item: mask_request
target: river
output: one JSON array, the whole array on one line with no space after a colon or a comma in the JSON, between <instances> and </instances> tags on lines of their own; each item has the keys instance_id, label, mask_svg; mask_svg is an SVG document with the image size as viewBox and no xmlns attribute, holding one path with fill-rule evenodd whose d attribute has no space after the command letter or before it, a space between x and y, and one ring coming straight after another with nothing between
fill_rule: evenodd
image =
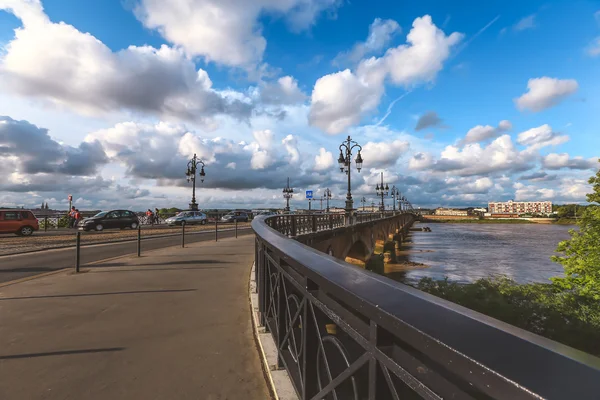
<instances>
[{"instance_id":1,"label":"river","mask_svg":"<svg viewBox=\"0 0 600 400\"><path fill-rule=\"evenodd\" d=\"M430 267L406 272L389 274L390 278L413 282L424 277L439 279L447 278L456 282L471 282L478 279L498 275L504 275L520 283L535 282L547 283L549 278L562 275L562 266L550 260L559 242L569 238L568 230L574 226L539 224L503 224L432 223L415 225L415 227L429 226L433 232L411 232L408 241L402 248L409 250L408 261L426 264Z\"/></svg>"}]
</instances>

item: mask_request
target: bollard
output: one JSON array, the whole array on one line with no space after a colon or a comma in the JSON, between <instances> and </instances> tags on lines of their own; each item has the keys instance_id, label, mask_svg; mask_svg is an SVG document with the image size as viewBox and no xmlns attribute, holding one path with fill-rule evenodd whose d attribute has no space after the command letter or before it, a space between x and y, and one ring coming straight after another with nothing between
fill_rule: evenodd
<instances>
[{"instance_id":1,"label":"bollard","mask_svg":"<svg viewBox=\"0 0 600 400\"><path fill-rule=\"evenodd\" d=\"M235 223L235 238L239 237L238 236L238 221L236 218Z\"/></svg>"},{"instance_id":2,"label":"bollard","mask_svg":"<svg viewBox=\"0 0 600 400\"><path fill-rule=\"evenodd\" d=\"M185 224L186 226L185 222L182 222L182 248L186 247L185 246Z\"/></svg>"},{"instance_id":3,"label":"bollard","mask_svg":"<svg viewBox=\"0 0 600 400\"><path fill-rule=\"evenodd\" d=\"M142 226L138 225L137 234L137 256L140 257L141 255L141 227Z\"/></svg>"},{"instance_id":4,"label":"bollard","mask_svg":"<svg viewBox=\"0 0 600 400\"><path fill-rule=\"evenodd\" d=\"M218 241L218 215L217 218L215 220L215 241Z\"/></svg>"},{"instance_id":5,"label":"bollard","mask_svg":"<svg viewBox=\"0 0 600 400\"><path fill-rule=\"evenodd\" d=\"M81 232L78 231L76 234L76 272L79 273L80 271L80 248L81 236Z\"/></svg>"},{"instance_id":6,"label":"bollard","mask_svg":"<svg viewBox=\"0 0 600 400\"><path fill-rule=\"evenodd\" d=\"M46 215L44 218L44 231L47 232L48 224L48 218Z\"/></svg>"}]
</instances>

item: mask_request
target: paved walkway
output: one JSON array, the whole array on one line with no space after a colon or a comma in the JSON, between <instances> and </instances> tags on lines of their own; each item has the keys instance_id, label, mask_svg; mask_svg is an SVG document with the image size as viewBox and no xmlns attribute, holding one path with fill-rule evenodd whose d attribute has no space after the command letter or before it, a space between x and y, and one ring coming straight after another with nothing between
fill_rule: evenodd
<instances>
[{"instance_id":1,"label":"paved walkway","mask_svg":"<svg viewBox=\"0 0 600 400\"><path fill-rule=\"evenodd\" d=\"M191 244L185 248L169 248L148 252L142 258L128 257L105 262L82 274L60 273L0 288L0 399L65 399L82 400L191 399L198 400L237 399L264 400L269 398L252 332L248 299L248 278L254 255L254 235L241 238Z\"/></svg>"}]
</instances>

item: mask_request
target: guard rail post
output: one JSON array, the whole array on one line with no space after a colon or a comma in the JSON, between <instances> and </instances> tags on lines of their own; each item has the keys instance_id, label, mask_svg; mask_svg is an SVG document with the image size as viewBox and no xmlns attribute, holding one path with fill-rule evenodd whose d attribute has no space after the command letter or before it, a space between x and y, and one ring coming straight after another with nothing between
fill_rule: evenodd
<instances>
[{"instance_id":1,"label":"guard rail post","mask_svg":"<svg viewBox=\"0 0 600 400\"><path fill-rule=\"evenodd\" d=\"M141 227L142 226L138 225L137 232L137 256L140 257L141 255Z\"/></svg>"},{"instance_id":2,"label":"guard rail post","mask_svg":"<svg viewBox=\"0 0 600 400\"><path fill-rule=\"evenodd\" d=\"M182 248L186 247L185 246L185 221L182 221Z\"/></svg>"},{"instance_id":3,"label":"guard rail post","mask_svg":"<svg viewBox=\"0 0 600 400\"><path fill-rule=\"evenodd\" d=\"M215 241L218 241L218 215L217 218L215 220Z\"/></svg>"},{"instance_id":4,"label":"guard rail post","mask_svg":"<svg viewBox=\"0 0 600 400\"><path fill-rule=\"evenodd\" d=\"M81 232L77 231L76 234L76 273L79 273L80 271L80 252L81 236Z\"/></svg>"},{"instance_id":5,"label":"guard rail post","mask_svg":"<svg viewBox=\"0 0 600 400\"><path fill-rule=\"evenodd\" d=\"M239 237L238 236L238 221L236 217L235 222L235 238Z\"/></svg>"}]
</instances>

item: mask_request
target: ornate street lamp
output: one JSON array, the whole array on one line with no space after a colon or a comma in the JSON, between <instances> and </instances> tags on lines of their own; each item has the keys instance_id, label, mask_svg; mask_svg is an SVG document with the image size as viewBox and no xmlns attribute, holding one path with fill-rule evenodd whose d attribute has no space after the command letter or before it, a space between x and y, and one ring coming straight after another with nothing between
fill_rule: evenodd
<instances>
[{"instance_id":1,"label":"ornate street lamp","mask_svg":"<svg viewBox=\"0 0 600 400\"><path fill-rule=\"evenodd\" d=\"M193 191L191 203L189 204L190 210L197 211L198 209L198 205L196 202L195 196L196 172L199 165L201 169L199 174L201 182L204 182L205 173L204 169L205 163L201 160L197 158L196 154L194 154L193 158L188 162L187 167L186 175L188 183L192 180L193 186Z\"/></svg>"},{"instance_id":2,"label":"ornate street lamp","mask_svg":"<svg viewBox=\"0 0 600 400\"><path fill-rule=\"evenodd\" d=\"M396 202L400 193L398 189L394 185L392 188L390 193L392 197L393 203L393 210L395 214L396 208Z\"/></svg>"},{"instance_id":3,"label":"ornate street lamp","mask_svg":"<svg viewBox=\"0 0 600 400\"><path fill-rule=\"evenodd\" d=\"M358 153L355 161L357 170L359 174L362 168L363 160L361 154L362 147L356 142L352 140L349 135L346 140L339 146L340 154L338 160L340 171L346 173L348 179L347 188L346 205L345 210L347 218L347 222L350 223L350 219L353 209L353 201L351 193L351 171L352 151L354 148L358 148Z\"/></svg>"},{"instance_id":4,"label":"ornate street lamp","mask_svg":"<svg viewBox=\"0 0 600 400\"><path fill-rule=\"evenodd\" d=\"M289 212L290 210L289 202L290 200L293 196L293 188L290 187L289 182L289 176L287 179L287 185L283 190L283 196L286 200L286 206L284 210L285 212Z\"/></svg>"},{"instance_id":5,"label":"ornate street lamp","mask_svg":"<svg viewBox=\"0 0 600 400\"><path fill-rule=\"evenodd\" d=\"M368 200L364 197L362 197L360 201L361 201L362 205L362 209L364 213L365 210L365 205L367 201Z\"/></svg>"},{"instance_id":6,"label":"ornate street lamp","mask_svg":"<svg viewBox=\"0 0 600 400\"><path fill-rule=\"evenodd\" d=\"M377 184L376 189L376 194L381 197L381 203L380 208L383 213L385 211L384 196L388 196L389 192L389 187L386 183L384 187L383 176L383 172L381 172L381 185Z\"/></svg>"},{"instance_id":7,"label":"ornate street lamp","mask_svg":"<svg viewBox=\"0 0 600 400\"><path fill-rule=\"evenodd\" d=\"M329 213L330 211L329 201L332 197L332 193L330 189L328 187L324 192L324 196L326 200L326 213Z\"/></svg>"}]
</instances>

